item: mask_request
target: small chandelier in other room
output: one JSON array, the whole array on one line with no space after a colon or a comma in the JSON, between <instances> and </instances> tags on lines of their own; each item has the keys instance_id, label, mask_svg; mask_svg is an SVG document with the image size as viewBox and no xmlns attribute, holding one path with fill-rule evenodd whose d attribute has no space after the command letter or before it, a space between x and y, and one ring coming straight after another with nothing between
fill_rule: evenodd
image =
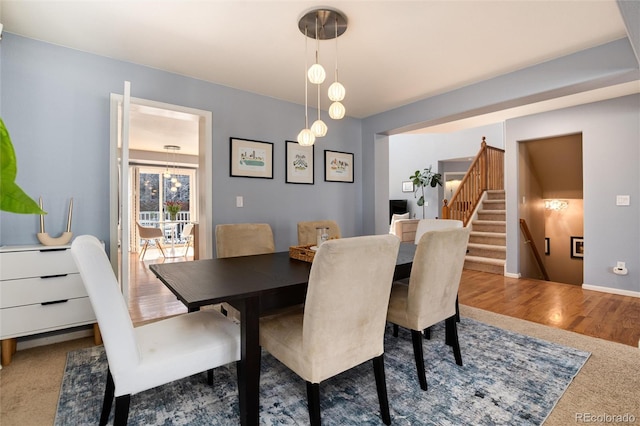
<instances>
[{"instance_id":1,"label":"small chandelier in other room","mask_svg":"<svg viewBox=\"0 0 640 426\"><path fill-rule=\"evenodd\" d=\"M172 184L170 191L173 192L177 192L179 187L181 187L181 183L177 180L176 152L180 150L180 147L176 145L165 145L164 148L167 152L167 162L166 169L163 175L165 179L170 179ZM169 163L168 159L170 150L172 151L173 157L173 175L169 170Z\"/></svg>"}]
</instances>

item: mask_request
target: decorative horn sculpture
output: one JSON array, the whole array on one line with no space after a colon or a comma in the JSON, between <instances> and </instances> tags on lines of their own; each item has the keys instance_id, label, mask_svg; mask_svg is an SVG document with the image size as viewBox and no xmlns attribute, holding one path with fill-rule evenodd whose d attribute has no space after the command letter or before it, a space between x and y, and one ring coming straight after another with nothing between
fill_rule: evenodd
<instances>
[{"instance_id":1,"label":"decorative horn sculpture","mask_svg":"<svg viewBox=\"0 0 640 426\"><path fill-rule=\"evenodd\" d=\"M36 235L41 244L48 246L61 245L68 244L72 237L71 226L72 219L73 199L71 197L69 204L68 217L67 222L67 226L66 231L61 234L60 236L55 238L48 235L45 231L44 219L44 215L40 215L40 232ZM39 199L39 205L42 210L43 208L42 196Z\"/></svg>"}]
</instances>

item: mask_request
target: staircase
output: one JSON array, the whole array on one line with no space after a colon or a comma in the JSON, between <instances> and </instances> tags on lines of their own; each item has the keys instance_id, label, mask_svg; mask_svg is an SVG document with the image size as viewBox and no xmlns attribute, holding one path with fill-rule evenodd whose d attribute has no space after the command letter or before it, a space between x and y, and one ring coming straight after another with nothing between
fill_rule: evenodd
<instances>
[{"instance_id":1,"label":"staircase","mask_svg":"<svg viewBox=\"0 0 640 426\"><path fill-rule=\"evenodd\" d=\"M478 211L477 220L472 221L467 254L464 265L465 269L480 271L503 275L506 256L506 217L505 190L488 190L486 197Z\"/></svg>"}]
</instances>

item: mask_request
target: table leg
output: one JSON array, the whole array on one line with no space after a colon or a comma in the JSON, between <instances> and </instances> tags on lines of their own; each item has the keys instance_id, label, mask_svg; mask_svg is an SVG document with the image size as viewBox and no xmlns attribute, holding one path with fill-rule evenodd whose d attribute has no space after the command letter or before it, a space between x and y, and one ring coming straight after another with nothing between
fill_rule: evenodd
<instances>
[{"instance_id":1,"label":"table leg","mask_svg":"<svg viewBox=\"0 0 640 426\"><path fill-rule=\"evenodd\" d=\"M240 310L241 314L241 360L238 364L238 380L239 400L241 423L243 425L259 425L259 397L260 363L261 352L259 344L259 297L251 297L244 300Z\"/></svg>"}]
</instances>

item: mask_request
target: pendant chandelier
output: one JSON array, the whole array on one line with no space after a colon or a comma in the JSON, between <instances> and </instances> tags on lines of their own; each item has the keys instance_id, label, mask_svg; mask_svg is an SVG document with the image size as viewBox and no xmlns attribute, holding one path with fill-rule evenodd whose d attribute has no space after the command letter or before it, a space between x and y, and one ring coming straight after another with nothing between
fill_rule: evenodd
<instances>
[{"instance_id":1,"label":"pendant chandelier","mask_svg":"<svg viewBox=\"0 0 640 426\"><path fill-rule=\"evenodd\" d=\"M338 57L337 38L345 32L347 27L346 17L340 11L325 8L321 9L315 9L304 14L298 22L298 27L305 37L305 127L298 135L298 143L306 147L314 144L316 138L325 136L327 132L327 125L321 120L321 84L326 80L326 73L319 61L319 40L325 40L336 39L336 50L334 80L328 90L328 96L332 103L329 108L329 116L333 119L340 119L344 117L346 110L341 102L345 96L345 88L338 80ZM318 118L309 128L308 111L308 82L317 85L317 110ZM315 60L313 65L307 69L307 47L308 37L316 41Z\"/></svg>"},{"instance_id":2,"label":"pendant chandelier","mask_svg":"<svg viewBox=\"0 0 640 426\"><path fill-rule=\"evenodd\" d=\"M167 160L165 172L163 174L164 179L170 179L172 184L170 190L172 192L177 192L181 185L177 178L177 173L176 152L180 150L180 146L174 145L165 145L164 148L167 152ZM170 172L169 165L169 153L172 152L173 158L173 163L172 167L173 169L173 173Z\"/></svg>"}]
</instances>

